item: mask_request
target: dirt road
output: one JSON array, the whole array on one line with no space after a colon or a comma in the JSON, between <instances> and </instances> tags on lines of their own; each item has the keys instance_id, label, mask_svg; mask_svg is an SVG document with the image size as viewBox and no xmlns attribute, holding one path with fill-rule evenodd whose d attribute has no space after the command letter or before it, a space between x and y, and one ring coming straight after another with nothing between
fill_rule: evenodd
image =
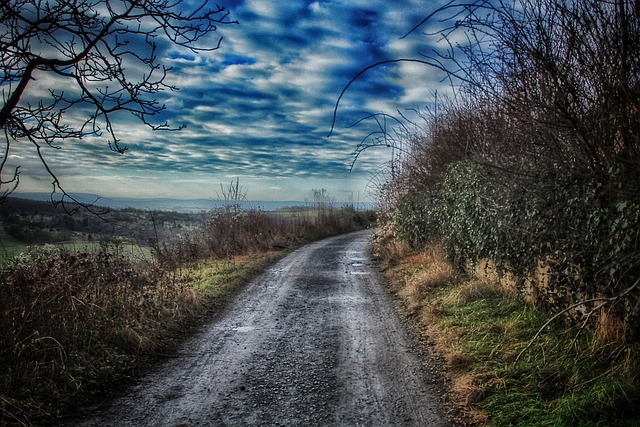
<instances>
[{"instance_id":1,"label":"dirt road","mask_svg":"<svg viewBox=\"0 0 640 427\"><path fill-rule=\"evenodd\" d=\"M446 426L441 395L420 358L415 345L395 312L369 257L368 232L358 232L328 239L308 245L292 253L250 284L224 314L182 347L178 354L106 408L95 412L95 417L78 424L84 426L120 426L265 425L416 426Z\"/></svg>"}]
</instances>

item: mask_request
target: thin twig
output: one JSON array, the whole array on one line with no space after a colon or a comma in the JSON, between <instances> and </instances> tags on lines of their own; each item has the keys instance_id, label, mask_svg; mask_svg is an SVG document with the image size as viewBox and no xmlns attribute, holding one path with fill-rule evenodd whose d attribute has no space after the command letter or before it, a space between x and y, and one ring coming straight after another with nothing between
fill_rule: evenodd
<instances>
[{"instance_id":1,"label":"thin twig","mask_svg":"<svg viewBox=\"0 0 640 427\"><path fill-rule=\"evenodd\" d=\"M640 278L634 282L634 284L618 295L613 297L603 297L586 300L573 304L562 310L553 316L542 325L524 349L519 353L514 362L514 366L518 363L523 354L528 350L539 337L543 331L545 329L554 321L564 314L582 305L590 303L602 301L604 303L591 310L592 311L600 310L603 307L608 303L614 304L619 300L634 290L640 282Z\"/></svg>"}]
</instances>

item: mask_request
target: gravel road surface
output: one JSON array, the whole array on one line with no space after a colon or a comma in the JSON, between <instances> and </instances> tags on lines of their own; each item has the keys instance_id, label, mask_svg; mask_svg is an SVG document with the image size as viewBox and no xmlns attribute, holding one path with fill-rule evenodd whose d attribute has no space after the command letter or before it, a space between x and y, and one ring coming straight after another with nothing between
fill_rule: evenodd
<instances>
[{"instance_id":1,"label":"gravel road surface","mask_svg":"<svg viewBox=\"0 0 640 427\"><path fill-rule=\"evenodd\" d=\"M82 426L239 426L243 425L288 426L448 426L439 388L418 348L397 314L376 270L371 264L368 239L371 232L364 231L330 238L306 246L290 254L251 283L225 312L183 345L177 354L114 401L94 411L91 418L76 424Z\"/></svg>"}]
</instances>

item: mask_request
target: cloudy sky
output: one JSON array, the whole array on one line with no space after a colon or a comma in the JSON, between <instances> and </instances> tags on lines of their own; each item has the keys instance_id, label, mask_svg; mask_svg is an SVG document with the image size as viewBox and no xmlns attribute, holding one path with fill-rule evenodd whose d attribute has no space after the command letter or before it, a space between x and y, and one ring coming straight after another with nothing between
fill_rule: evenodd
<instances>
[{"instance_id":1,"label":"cloudy sky","mask_svg":"<svg viewBox=\"0 0 640 427\"><path fill-rule=\"evenodd\" d=\"M373 113L391 113L424 107L443 84L440 75L432 69L415 63L401 63L380 67L368 72L350 87L340 102L335 130L329 137L335 103L341 91L353 76L365 67L379 61L400 58L420 58L419 53L428 49L424 35L417 32L404 39L399 38L432 11L436 2L420 0L228 0L215 2L228 8L240 25L223 26L214 35L225 37L219 50L197 54L171 49L163 50L163 63L172 67L170 82L180 87L179 91L163 94L159 99L167 105L167 111L162 118L174 125L187 125L181 132L155 132L134 121L123 121L115 131L129 150L123 155L111 152L106 146L106 140L92 139L65 142L60 150L48 150L45 154L66 190L72 193L91 193L106 197L216 198L221 186L237 178L251 200L304 200L312 188L325 188L338 200L364 200L368 198L369 180L391 156L390 150L381 148L364 152L351 172L352 153L360 141L377 128L373 120L365 120L356 126L351 125ZM14 160L22 163L20 191L50 191L50 180L34 162L33 155L26 152L14 152ZM47 84L43 78L33 84Z\"/></svg>"}]
</instances>

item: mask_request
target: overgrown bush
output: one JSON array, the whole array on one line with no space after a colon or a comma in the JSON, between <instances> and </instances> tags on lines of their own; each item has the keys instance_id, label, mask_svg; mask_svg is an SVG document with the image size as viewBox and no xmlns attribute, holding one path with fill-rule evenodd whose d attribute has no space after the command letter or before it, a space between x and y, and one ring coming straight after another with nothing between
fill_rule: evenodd
<instances>
[{"instance_id":1,"label":"overgrown bush","mask_svg":"<svg viewBox=\"0 0 640 427\"><path fill-rule=\"evenodd\" d=\"M254 253L276 248L285 248L292 245L326 236L368 227L376 218L370 213L359 212L349 206L339 209L327 208L322 211L322 215L316 215L316 212L290 216L258 210L242 210L231 207L212 210L205 218L200 229L193 233L184 235L179 238L154 243L158 257L164 265L174 266L209 258L223 259L233 256Z\"/></svg>"},{"instance_id":2,"label":"overgrown bush","mask_svg":"<svg viewBox=\"0 0 640 427\"><path fill-rule=\"evenodd\" d=\"M433 202L425 195L416 194L414 195L406 195L397 202L393 211L391 217L399 233L412 248L422 247L429 241L437 237L437 225L434 220L436 207Z\"/></svg>"},{"instance_id":3,"label":"overgrown bush","mask_svg":"<svg viewBox=\"0 0 640 427\"><path fill-rule=\"evenodd\" d=\"M171 282L157 270L136 263L116 246L104 245L99 250L80 252L51 247L29 251L15 259L13 264L0 272L0 331L0 392L2 413L8 418L21 421L23 415L52 415L46 404L59 400L60 408L81 389L89 390L117 370L122 370L128 363L130 354L154 349L157 344L140 331L161 325L169 327L174 313L188 304L190 297L187 289L178 282Z\"/></svg>"},{"instance_id":4,"label":"overgrown bush","mask_svg":"<svg viewBox=\"0 0 640 427\"><path fill-rule=\"evenodd\" d=\"M640 276L640 255L637 245L640 234L640 203L627 191L621 191L628 183L626 178L612 172L605 184L597 179L585 180L582 171L558 171L552 182L538 176L534 167L523 177L523 167L509 179L509 171L469 159L451 165L440 183L435 197L404 197L396 206L393 220L401 236L414 247L419 247L429 241L440 240L449 257L461 266L468 261L477 262L487 258L494 261L502 273L515 273L520 290L531 285L538 303L560 311L584 301L582 306L568 312L581 323L601 308L623 320L625 334L630 343L638 340L639 309L637 283ZM545 281L531 281L541 268L545 268Z\"/></svg>"},{"instance_id":5,"label":"overgrown bush","mask_svg":"<svg viewBox=\"0 0 640 427\"><path fill-rule=\"evenodd\" d=\"M601 298L612 298L607 307L611 314L616 313L626 321L627 334L630 339L635 336L637 328L637 293L628 291L634 287L639 276L640 255L636 246L640 231L640 205L629 199L615 199L616 190L624 183L612 173L607 187L601 182L584 180L582 176L557 174L553 187L540 188L535 181L513 179L505 183L504 172L473 162L465 162L452 165L443 182L441 192L441 206L435 217L448 219L440 222L440 236L451 256L476 261L486 258L494 260L506 271L515 272L522 283L525 278L534 276L541 263L546 267L547 277L544 289L538 289L539 302L560 310L579 302L594 299L582 308L581 319L593 308L607 302Z\"/></svg>"},{"instance_id":6,"label":"overgrown bush","mask_svg":"<svg viewBox=\"0 0 640 427\"><path fill-rule=\"evenodd\" d=\"M395 190L389 210L397 232L416 248L433 239L440 239L450 258L460 263L485 259L494 260L500 272L516 273L521 291L528 287L537 303L571 315L578 325L595 326L601 313L617 319L628 345L640 340L640 253L637 242L640 235L640 32L637 2L622 0L607 2L591 0L518 0L513 2L451 1L424 21L442 28L428 33L441 36L449 50L435 52L430 59L449 70L449 77L460 82L452 101L440 105L429 119L422 134L410 138L402 147L410 147L399 165L394 165L393 182L383 188ZM528 280L542 273L545 278L536 282Z\"/></svg>"}]
</instances>

